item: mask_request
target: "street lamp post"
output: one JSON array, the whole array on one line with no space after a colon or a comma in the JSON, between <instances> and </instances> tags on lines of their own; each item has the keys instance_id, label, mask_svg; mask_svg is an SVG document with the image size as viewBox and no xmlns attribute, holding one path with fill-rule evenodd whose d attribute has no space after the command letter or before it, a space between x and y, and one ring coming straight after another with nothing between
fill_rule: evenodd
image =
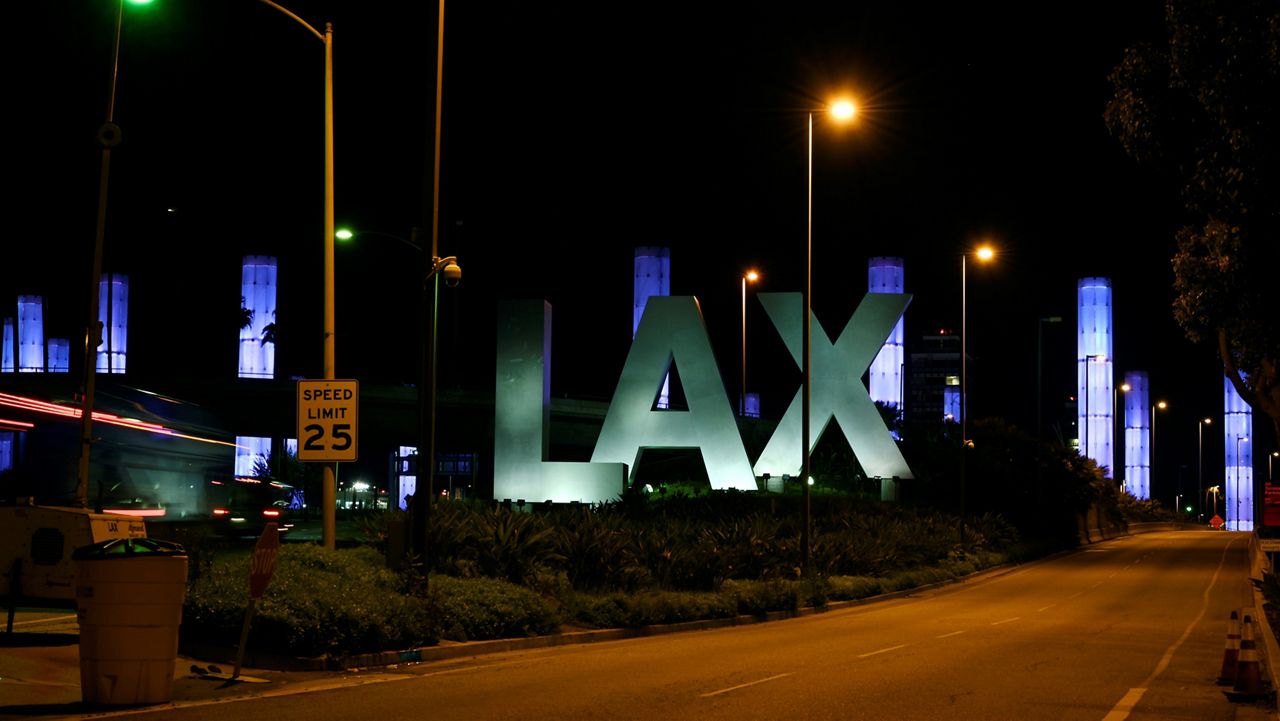
<instances>
[{"instance_id":1,"label":"street lamp post","mask_svg":"<svg viewBox=\"0 0 1280 721\"><path fill-rule=\"evenodd\" d=\"M323 33L287 9L272 0L259 0L294 20L323 42L325 51L324 144L325 185L323 254L324 258L323 363L323 378L328 381L335 378L335 356L334 245L335 238L334 201L333 116L332 24L327 22ZM326 461L323 466L322 511L323 546L331 550L336 547L336 462Z\"/></svg>"},{"instance_id":2,"label":"street lamp post","mask_svg":"<svg viewBox=\"0 0 1280 721\"><path fill-rule=\"evenodd\" d=\"M88 316L84 341L84 362L81 407L81 444L75 491L76 503L81 508L87 507L96 379L96 351L102 340L102 326L99 320L99 301L106 222L111 149L121 142L121 129L113 123L118 76L121 39L125 0L119 0L114 26L111 75L105 121L97 132L97 139L102 149L101 155L95 236L91 264L91 275ZM146 4L151 0L129 0L134 4Z\"/></svg>"},{"instance_id":3,"label":"street lamp post","mask_svg":"<svg viewBox=\"0 0 1280 721\"><path fill-rule=\"evenodd\" d=\"M1118 482L1119 488L1125 489L1127 485L1127 451L1125 439L1127 416L1127 409L1119 404L1118 392L1128 393L1132 387L1128 382L1122 382L1113 391L1113 410L1115 417L1113 440L1114 458L1113 463L1114 467L1113 472Z\"/></svg>"},{"instance_id":4,"label":"street lamp post","mask_svg":"<svg viewBox=\"0 0 1280 721\"><path fill-rule=\"evenodd\" d=\"M1201 499L1203 494L1203 429L1205 425L1212 425L1212 417L1205 417L1200 420L1198 424L1198 471L1197 473L1198 479L1197 483L1198 489L1197 499ZM1202 506L1197 516L1203 521Z\"/></svg>"},{"instance_id":5,"label":"street lamp post","mask_svg":"<svg viewBox=\"0 0 1280 721\"><path fill-rule=\"evenodd\" d=\"M1273 464L1274 459L1280 456L1280 451L1272 452L1268 458L1268 481L1274 481Z\"/></svg>"},{"instance_id":6,"label":"street lamp post","mask_svg":"<svg viewBox=\"0 0 1280 721\"><path fill-rule=\"evenodd\" d=\"M1063 320L1061 316L1040 317L1037 326L1037 370L1036 393L1036 435L1037 441L1041 441L1043 436L1042 429L1043 424L1042 417L1042 387L1043 327L1045 323L1059 323Z\"/></svg>"},{"instance_id":7,"label":"street lamp post","mask_svg":"<svg viewBox=\"0 0 1280 721\"><path fill-rule=\"evenodd\" d=\"M416 470L417 486L414 493L412 546L415 552L422 559L427 549L425 528L428 521L429 505L434 494L434 473L436 362L436 313L439 275L443 274L448 284L455 285L461 279L461 270L455 256L438 257L434 250L430 253L421 245L416 226L408 240L395 235L374 231L340 229L335 236L341 241L360 235L377 236L397 241L412 248L422 256L421 299L426 325L421 335L419 345L420 356L418 461Z\"/></svg>"},{"instance_id":8,"label":"street lamp post","mask_svg":"<svg viewBox=\"0 0 1280 721\"><path fill-rule=\"evenodd\" d=\"M746 291L748 281L753 283L759 279L759 273L754 270L748 270L741 278L741 293L742 305L741 310L742 332L742 349L740 412L740 416L746 417L747 413L746 355Z\"/></svg>"},{"instance_id":9,"label":"street lamp post","mask_svg":"<svg viewBox=\"0 0 1280 721\"><path fill-rule=\"evenodd\" d=\"M1152 405L1151 410L1150 445L1149 484L1154 487L1155 476L1154 471L1156 459L1156 420L1157 410L1162 411L1167 409L1168 405L1166 401L1162 400Z\"/></svg>"},{"instance_id":10,"label":"street lamp post","mask_svg":"<svg viewBox=\"0 0 1280 721\"><path fill-rule=\"evenodd\" d=\"M808 577L810 570L810 551L811 499L810 485L811 467L810 438L811 388L811 315L812 271L813 189L814 112L809 110L807 124L807 159L806 188L807 202L806 233L806 251L802 294L803 298L802 347L802 398L801 443L802 450L801 479L802 492L801 563L802 576ZM843 100L833 103L828 110L836 121L850 121L856 113L856 108L851 101Z\"/></svg>"},{"instance_id":11,"label":"street lamp post","mask_svg":"<svg viewBox=\"0 0 1280 721\"><path fill-rule=\"evenodd\" d=\"M965 541L966 483L967 468L966 455L969 443L967 437L967 262L968 252L962 252L961 257L962 302L961 315L961 350L960 357L961 369L959 407L961 438L959 483L960 499L959 539L962 547ZM975 250L975 255L980 262L987 262L994 258L994 250L988 245L982 245Z\"/></svg>"}]
</instances>

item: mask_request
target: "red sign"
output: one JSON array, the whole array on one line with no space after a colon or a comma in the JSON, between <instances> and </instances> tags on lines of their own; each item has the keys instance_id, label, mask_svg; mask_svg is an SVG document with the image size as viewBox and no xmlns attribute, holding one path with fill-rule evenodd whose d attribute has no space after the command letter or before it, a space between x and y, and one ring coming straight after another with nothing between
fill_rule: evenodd
<instances>
[{"instance_id":1,"label":"red sign","mask_svg":"<svg viewBox=\"0 0 1280 721\"><path fill-rule=\"evenodd\" d=\"M1280 486L1266 481L1264 491L1263 525L1268 526L1280 526Z\"/></svg>"},{"instance_id":2,"label":"red sign","mask_svg":"<svg viewBox=\"0 0 1280 721\"><path fill-rule=\"evenodd\" d=\"M267 524L263 532L256 543L251 562L250 575L250 598L255 601L261 598L275 571L280 543L279 539L278 526L274 521Z\"/></svg>"},{"instance_id":3,"label":"red sign","mask_svg":"<svg viewBox=\"0 0 1280 721\"><path fill-rule=\"evenodd\" d=\"M1210 522L1210 526L1215 529L1221 529L1225 523L1223 518L1219 515L1215 514Z\"/></svg>"}]
</instances>

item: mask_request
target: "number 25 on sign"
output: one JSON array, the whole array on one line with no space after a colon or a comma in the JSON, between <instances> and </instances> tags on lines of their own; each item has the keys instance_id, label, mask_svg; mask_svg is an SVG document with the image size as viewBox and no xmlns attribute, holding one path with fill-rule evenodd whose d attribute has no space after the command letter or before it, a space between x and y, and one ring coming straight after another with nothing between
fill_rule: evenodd
<instances>
[{"instance_id":1,"label":"number 25 on sign","mask_svg":"<svg viewBox=\"0 0 1280 721\"><path fill-rule=\"evenodd\" d=\"M298 459L302 461L353 461L357 459L357 428L359 389L357 380L298 380L297 413Z\"/></svg>"}]
</instances>

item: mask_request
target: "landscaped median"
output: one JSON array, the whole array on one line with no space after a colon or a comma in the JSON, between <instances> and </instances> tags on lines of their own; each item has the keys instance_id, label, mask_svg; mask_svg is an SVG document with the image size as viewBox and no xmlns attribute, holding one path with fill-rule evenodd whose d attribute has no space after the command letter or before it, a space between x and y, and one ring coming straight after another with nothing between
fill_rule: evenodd
<instances>
[{"instance_id":1,"label":"landscaped median","mask_svg":"<svg viewBox=\"0 0 1280 721\"><path fill-rule=\"evenodd\" d=\"M399 571L388 569L374 534L372 545L329 551L312 544L287 544L281 549L275 577L257 606L243 660L249 667L296 670L380 665L452 655L513 639L536 639L539 646L642 634L691 622L729 624L792 616L843 601L853 601L956 579L1024 557L1011 530L993 518L969 529L971 544L962 554L955 549L955 527L945 518L882 507L853 524L824 517L814 538L814 560L837 573L800 580L792 557L795 530L785 521L750 514L722 519L631 519L600 508L539 515L497 508L457 506L434 513L437 546L432 572L425 578L418 563ZM182 628L182 652L202 659L232 662L244 617L250 553L225 551L200 566L187 595ZM862 576L837 572L856 564L876 571Z\"/></svg>"}]
</instances>

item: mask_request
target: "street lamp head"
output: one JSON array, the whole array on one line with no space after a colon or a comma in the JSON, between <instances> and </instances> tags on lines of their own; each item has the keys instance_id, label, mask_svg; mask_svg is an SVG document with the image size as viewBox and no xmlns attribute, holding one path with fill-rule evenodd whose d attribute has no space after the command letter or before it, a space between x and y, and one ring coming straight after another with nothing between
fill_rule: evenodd
<instances>
[{"instance_id":1,"label":"street lamp head","mask_svg":"<svg viewBox=\"0 0 1280 721\"><path fill-rule=\"evenodd\" d=\"M1160 410L1164 410L1167 409L1168 405L1167 401L1162 400L1157 402L1156 406L1154 406Z\"/></svg>"},{"instance_id":2,"label":"street lamp head","mask_svg":"<svg viewBox=\"0 0 1280 721\"><path fill-rule=\"evenodd\" d=\"M848 99L841 99L833 102L829 107L829 111L834 120L841 122L847 122L853 119L857 113L857 109L853 101Z\"/></svg>"},{"instance_id":3,"label":"street lamp head","mask_svg":"<svg viewBox=\"0 0 1280 721\"><path fill-rule=\"evenodd\" d=\"M760 274L755 270L748 270L744 275L745 281L754 283L760 278Z\"/></svg>"},{"instance_id":4,"label":"street lamp head","mask_svg":"<svg viewBox=\"0 0 1280 721\"><path fill-rule=\"evenodd\" d=\"M1130 391L1133 387L1128 383L1123 383L1119 386L1119 390L1126 393Z\"/></svg>"},{"instance_id":5,"label":"street lamp head","mask_svg":"<svg viewBox=\"0 0 1280 721\"><path fill-rule=\"evenodd\" d=\"M989 245L982 245L975 250L975 255L979 261L986 262L991 261L995 255L994 249Z\"/></svg>"},{"instance_id":6,"label":"street lamp head","mask_svg":"<svg viewBox=\"0 0 1280 721\"><path fill-rule=\"evenodd\" d=\"M456 287L460 281L462 273L460 266L454 261L450 261L445 264L442 270L446 287Z\"/></svg>"},{"instance_id":7,"label":"street lamp head","mask_svg":"<svg viewBox=\"0 0 1280 721\"><path fill-rule=\"evenodd\" d=\"M1212 418L1210 417L1204 417L1201 422L1206 425L1211 425L1212 423Z\"/></svg>"}]
</instances>

